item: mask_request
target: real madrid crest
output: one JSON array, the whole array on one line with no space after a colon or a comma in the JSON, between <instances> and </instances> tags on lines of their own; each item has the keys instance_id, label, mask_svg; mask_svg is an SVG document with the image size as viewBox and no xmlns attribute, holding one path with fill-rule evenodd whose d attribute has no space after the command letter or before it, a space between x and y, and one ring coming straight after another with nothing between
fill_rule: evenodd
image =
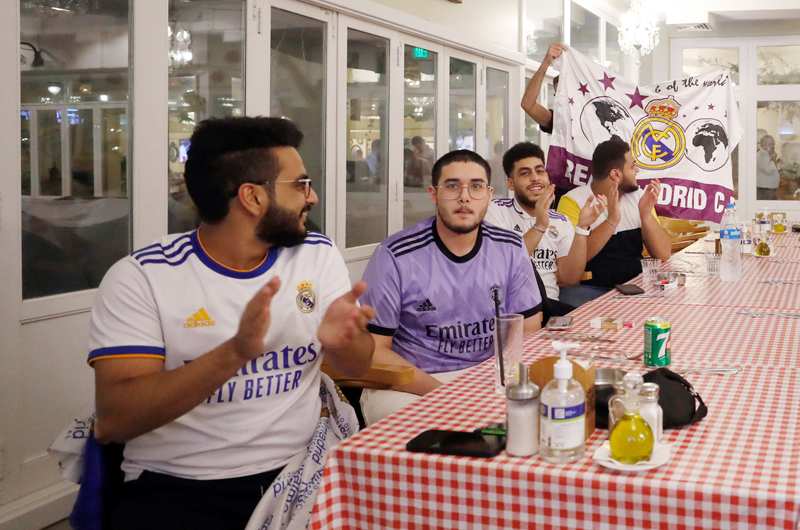
<instances>
[{"instance_id":1,"label":"real madrid crest","mask_svg":"<svg viewBox=\"0 0 800 530\"><path fill-rule=\"evenodd\" d=\"M681 105L670 96L667 98L653 101L647 105L646 112L650 116L638 122L634 131L632 141L632 153L636 161L636 164L645 169L665 169L674 165L682 159L686 150L686 143L684 131L680 125L674 121L677 117Z\"/></svg>"},{"instance_id":2,"label":"real madrid crest","mask_svg":"<svg viewBox=\"0 0 800 530\"><path fill-rule=\"evenodd\" d=\"M297 285L298 294L296 298L296 302L299 309L304 313L309 313L313 311L315 307L315 294L312 288L311 282L304 281Z\"/></svg>"},{"instance_id":3,"label":"real madrid crest","mask_svg":"<svg viewBox=\"0 0 800 530\"><path fill-rule=\"evenodd\" d=\"M555 226L554 225L550 225L548 229L548 234L551 239L557 239L559 234Z\"/></svg>"}]
</instances>

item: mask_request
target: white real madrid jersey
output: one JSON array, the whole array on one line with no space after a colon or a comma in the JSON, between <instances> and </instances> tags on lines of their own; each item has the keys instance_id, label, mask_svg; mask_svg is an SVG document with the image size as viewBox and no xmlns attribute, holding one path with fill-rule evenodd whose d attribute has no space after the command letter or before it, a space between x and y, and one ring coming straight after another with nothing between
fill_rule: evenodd
<instances>
[{"instance_id":1,"label":"white real madrid jersey","mask_svg":"<svg viewBox=\"0 0 800 530\"><path fill-rule=\"evenodd\" d=\"M531 258L545 286L548 298L558 301L560 292L556 277L557 265L556 260L569 254L574 237L574 229L572 223L562 214L549 210L549 225L547 230L540 240ZM485 220L490 223L502 228L513 231L522 236L535 225L536 219L523 210L515 198L502 198L493 200L488 207Z\"/></svg>"},{"instance_id":2,"label":"white real madrid jersey","mask_svg":"<svg viewBox=\"0 0 800 530\"><path fill-rule=\"evenodd\" d=\"M189 363L233 337L247 302L271 279L278 275L283 283L271 303L272 320L264 341L264 354L243 366L237 374L193 410L174 421L126 443L123 468L129 481L146 470L192 479L217 479L251 475L283 466L309 442L320 413L319 391L321 350L316 332L330 303L351 289L348 274L340 253L325 235L310 233L303 244L289 248L272 248L261 265L250 271L237 271L222 266L205 252L196 232L165 237L115 264L102 281L92 313L89 362L126 357L164 358L164 370L172 370Z\"/></svg>"}]
</instances>

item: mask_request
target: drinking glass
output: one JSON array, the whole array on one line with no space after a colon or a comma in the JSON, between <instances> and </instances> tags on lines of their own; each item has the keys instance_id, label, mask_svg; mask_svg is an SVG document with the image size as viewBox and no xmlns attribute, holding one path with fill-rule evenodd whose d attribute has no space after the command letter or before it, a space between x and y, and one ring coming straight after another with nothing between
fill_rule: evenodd
<instances>
[{"instance_id":1,"label":"drinking glass","mask_svg":"<svg viewBox=\"0 0 800 530\"><path fill-rule=\"evenodd\" d=\"M518 382L518 365L522 359L523 323L523 316L519 314L500 314L495 323L495 389L498 394L505 395L505 387Z\"/></svg>"},{"instance_id":2,"label":"drinking glass","mask_svg":"<svg viewBox=\"0 0 800 530\"><path fill-rule=\"evenodd\" d=\"M660 268L662 261L659 259L650 258L646 259L642 259L641 262L643 274L643 280L645 284L655 283L657 278L657 274Z\"/></svg>"},{"instance_id":3,"label":"drinking glass","mask_svg":"<svg viewBox=\"0 0 800 530\"><path fill-rule=\"evenodd\" d=\"M720 264L721 254L712 254L708 253L710 254L705 254L707 276L718 276L720 269Z\"/></svg>"}]
</instances>

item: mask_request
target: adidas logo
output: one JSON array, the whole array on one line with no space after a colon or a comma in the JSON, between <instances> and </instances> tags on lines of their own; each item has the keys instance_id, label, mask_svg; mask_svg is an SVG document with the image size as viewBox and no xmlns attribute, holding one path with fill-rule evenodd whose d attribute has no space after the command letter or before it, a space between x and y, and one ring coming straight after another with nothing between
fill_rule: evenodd
<instances>
[{"instance_id":1,"label":"adidas logo","mask_svg":"<svg viewBox=\"0 0 800 530\"><path fill-rule=\"evenodd\" d=\"M186 323L182 327L187 328L214 326L216 321L213 321L204 308L200 308L193 316L187 319Z\"/></svg>"},{"instance_id":2,"label":"adidas logo","mask_svg":"<svg viewBox=\"0 0 800 530\"><path fill-rule=\"evenodd\" d=\"M426 299L424 302L417 307L416 311L421 312L435 311L436 307L431 303L429 299Z\"/></svg>"},{"instance_id":3,"label":"adidas logo","mask_svg":"<svg viewBox=\"0 0 800 530\"><path fill-rule=\"evenodd\" d=\"M523 232L519 225L515 225L513 230L521 233Z\"/></svg>"}]
</instances>

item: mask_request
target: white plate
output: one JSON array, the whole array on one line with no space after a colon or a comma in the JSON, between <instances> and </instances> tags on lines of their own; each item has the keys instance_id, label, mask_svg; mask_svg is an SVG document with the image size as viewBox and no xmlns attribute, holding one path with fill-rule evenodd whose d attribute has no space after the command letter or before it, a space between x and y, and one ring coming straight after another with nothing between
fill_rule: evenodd
<instances>
[{"instance_id":1,"label":"white plate","mask_svg":"<svg viewBox=\"0 0 800 530\"><path fill-rule=\"evenodd\" d=\"M604 467L615 470L632 472L649 470L660 466L668 462L671 457L671 444L665 444L655 443L653 452L649 461L640 462L634 465L623 464L613 459L610 452L609 442L605 441L595 452L592 458L595 462Z\"/></svg>"}]
</instances>

